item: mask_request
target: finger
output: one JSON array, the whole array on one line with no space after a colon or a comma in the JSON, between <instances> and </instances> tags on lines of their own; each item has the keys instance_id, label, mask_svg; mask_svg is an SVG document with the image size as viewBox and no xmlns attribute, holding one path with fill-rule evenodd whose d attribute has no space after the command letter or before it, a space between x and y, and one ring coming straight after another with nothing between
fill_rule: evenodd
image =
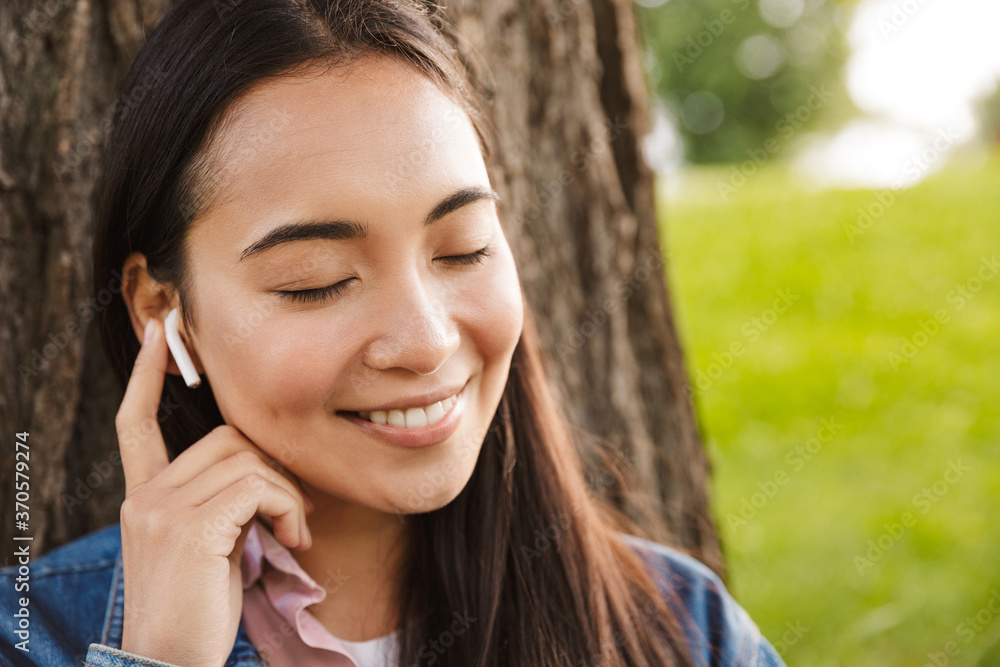
<instances>
[{"instance_id":1,"label":"finger","mask_svg":"<svg viewBox=\"0 0 1000 667\"><path fill-rule=\"evenodd\" d=\"M234 483L252 475L256 475L282 488L295 499L299 512L299 519L302 524L301 528L306 529L306 511L304 497L299 488L284 476L273 470L255 453L249 450L242 450L232 456L209 467L181 488L184 506L200 506Z\"/></svg>"},{"instance_id":2,"label":"finger","mask_svg":"<svg viewBox=\"0 0 1000 667\"><path fill-rule=\"evenodd\" d=\"M218 426L200 440L186 449L173 460L168 468L161 474L158 482L167 487L178 488L190 482L207 469L243 451L252 452L269 468L288 481L305 500L307 514L315 508L297 477L289 470L248 438L237 428L227 424Z\"/></svg>"},{"instance_id":3,"label":"finger","mask_svg":"<svg viewBox=\"0 0 1000 667\"><path fill-rule=\"evenodd\" d=\"M126 486L126 497L136 488L146 483L169 465L169 457L159 426L157 416L167 363L167 351L162 324L156 317L150 317L149 340L144 340L133 367L122 402L115 420Z\"/></svg>"},{"instance_id":4,"label":"finger","mask_svg":"<svg viewBox=\"0 0 1000 667\"><path fill-rule=\"evenodd\" d=\"M256 521L250 521L243 525L241 532L234 545L233 551L230 554L230 559L237 567L241 567L241 560L244 550L245 544L249 534L250 529L256 525Z\"/></svg>"},{"instance_id":5,"label":"finger","mask_svg":"<svg viewBox=\"0 0 1000 667\"><path fill-rule=\"evenodd\" d=\"M233 483L198 508L204 522L203 534L209 545L218 544L230 550L216 555L230 556L237 540L241 536L244 526L258 513L273 517L275 537L288 548L308 548L311 544L303 532L298 518L299 506L294 497L283 488L257 475L251 475ZM213 534L226 539L227 544L211 539Z\"/></svg>"}]
</instances>

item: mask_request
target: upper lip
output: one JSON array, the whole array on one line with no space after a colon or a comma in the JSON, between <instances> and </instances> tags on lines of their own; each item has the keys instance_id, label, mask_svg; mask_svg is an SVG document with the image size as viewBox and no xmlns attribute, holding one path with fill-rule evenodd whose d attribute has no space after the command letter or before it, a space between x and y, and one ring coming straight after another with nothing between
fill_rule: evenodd
<instances>
[{"instance_id":1,"label":"upper lip","mask_svg":"<svg viewBox=\"0 0 1000 667\"><path fill-rule=\"evenodd\" d=\"M409 408L426 407L457 394L462 390L467 381L449 388L437 389L418 394L387 400L377 405L356 410L341 410L341 412L363 412L386 411L394 409L405 410Z\"/></svg>"}]
</instances>

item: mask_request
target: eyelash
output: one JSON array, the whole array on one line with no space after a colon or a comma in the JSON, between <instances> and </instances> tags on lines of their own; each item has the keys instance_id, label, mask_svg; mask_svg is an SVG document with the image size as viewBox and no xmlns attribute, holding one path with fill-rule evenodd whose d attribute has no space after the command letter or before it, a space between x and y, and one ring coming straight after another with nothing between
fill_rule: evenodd
<instances>
[{"instance_id":1,"label":"eyelash","mask_svg":"<svg viewBox=\"0 0 1000 667\"><path fill-rule=\"evenodd\" d=\"M341 294L347 287L349 280L325 287L307 290L291 291L277 291L278 296L284 300L306 302L321 301ZM487 246L473 253L463 255L440 258L450 264L471 266L483 263L485 259L493 254L493 246Z\"/></svg>"}]
</instances>

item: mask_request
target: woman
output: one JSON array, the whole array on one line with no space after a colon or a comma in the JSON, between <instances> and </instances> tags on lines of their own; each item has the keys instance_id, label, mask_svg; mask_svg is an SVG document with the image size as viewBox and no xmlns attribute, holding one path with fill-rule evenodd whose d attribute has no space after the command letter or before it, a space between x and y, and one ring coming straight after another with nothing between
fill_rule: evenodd
<instances>
[{"instance_id":1,"label":"woman","mask_svg":"<svg viewBox=\"0 0 1000 667\"><path fill-rule=\"evenodd\" d=\"M31 655L2 646L10 661L99 665L439 665L472 666L781 665L781 660L711 571L675 550L619 532L620 518L590 496L565 421L547 391L539 346L486 170L493 143L481 108L436 7L413 0L245 0L229 3L179 1L148 39L131 69L100 182L94 254L95 291L122 275L122 297L101 314L104 343L126 391L116 422L127 489L120 523L61 547L35 563L41 642ZM163 318L176 307L181 314L180 334L203 381L196 389L185 385L164 340Z\"/></svg>"}]
</instances>

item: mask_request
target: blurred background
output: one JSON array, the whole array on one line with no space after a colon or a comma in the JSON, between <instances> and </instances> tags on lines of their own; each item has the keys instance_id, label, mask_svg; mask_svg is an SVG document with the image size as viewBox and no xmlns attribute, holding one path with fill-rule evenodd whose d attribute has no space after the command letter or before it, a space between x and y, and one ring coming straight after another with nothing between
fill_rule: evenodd
<instances>
[{"instance_id":1,"label":"blurred background","mask_svg":"<svg viewBox=\"0 0 1000 667\"><path fill-rule=\"evenodd\" d=\"M641 0L637 5L657 115L643 151L659 174L658 208L676 309L697 411L714 470L715 512L728 558L732 589L789 665L1000 665L1000 467L1000 393L996 381L1000 326L1000 3L995 0Z\"/></svg>"}]
</instances>

